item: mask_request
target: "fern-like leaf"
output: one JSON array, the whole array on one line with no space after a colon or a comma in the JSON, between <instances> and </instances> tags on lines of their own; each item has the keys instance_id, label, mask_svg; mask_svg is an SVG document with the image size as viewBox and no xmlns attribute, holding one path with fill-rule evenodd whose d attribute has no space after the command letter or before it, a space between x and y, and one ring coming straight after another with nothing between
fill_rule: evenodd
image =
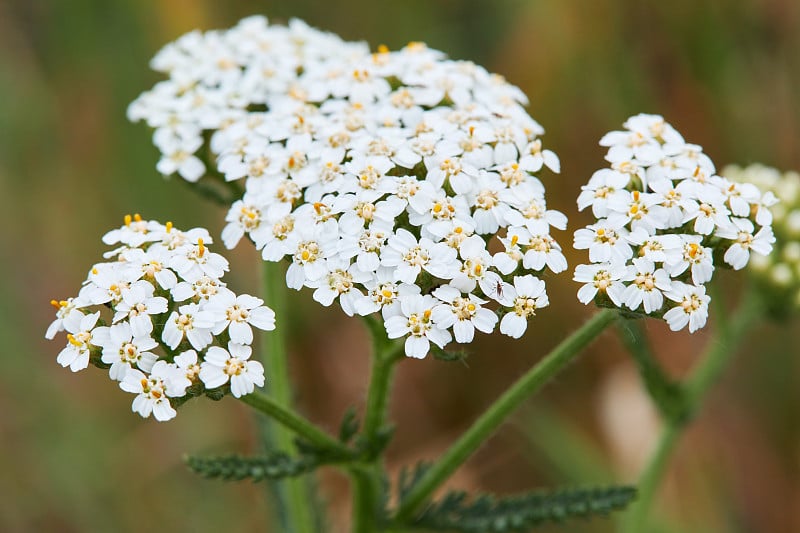
<instances>
[{"instance_id":1,"label":"fern-like leaf","mask_svg":"<svg viewBox=\"0 0 800 533\"><path fill-rule=\"evenodd\" d=\"M250 479L256 482L265 479L279 479L297 476L311 471L319 466L319 462L314 458L308 456L292 457L282 452L274 452L263 456L245 457L237 455L210 457L189 456L185 458L186 465L193 471L207 478L217 478L229 481Z\"/></svg>"},{"instance_id":2,"label":"fern-like leaf","mask_svg":"<svg viewBox=\"0 0 800 533\"><path fill-rule=\"evenodd\" d=\"M399 501L402 503L413 488L430 468L432 463L424 461L420 461L412 467L404 466L400 471L398 482L398 491Z\"/></svg>"},{"instance_id":3,"label":"fern-like leaf","mask_svg":"<svg viewBox=\"0 0 800 533\"><path fill-rule=\"evenodd\" d=\"M574 518L587 518L597 515L605 515L625 507L635 498L636 490L632 487L610 487L602 488L561 490L554 492L534 492L502 497L487 495L468 496L466 492L456 491L450 492L427 508L410 526L419 529L454 531L469 533L497 533L527 531L546 522L559 522Z\"/></svg>"}]
</instances>

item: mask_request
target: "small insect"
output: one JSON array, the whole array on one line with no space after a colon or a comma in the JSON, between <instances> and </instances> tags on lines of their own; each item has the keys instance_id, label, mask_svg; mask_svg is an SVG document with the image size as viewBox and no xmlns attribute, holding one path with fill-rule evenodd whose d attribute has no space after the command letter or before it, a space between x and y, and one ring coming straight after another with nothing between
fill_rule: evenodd
<instances>
[{"instance_id":1,"label":"small insect","mask_svg":"<svg viewBox=\"0 0 800 533\"><path fill-rule=\"evenodd\" d=\"M501 303L508 298L507 292L508 284L500 279L495 280L497 281L493 281L489 288L487 296L488 296Z\"/></svg>"},{"instance_id":2,"label":"small insect","mask_svg":"<svg viewBox=\"0 0 800 533\"><path fill-rule=\"evenodd\" d=\"M497 280L495 283L494 291L497 295L497 299L499 300L503 299L503 283L501 280Z\"/></svg>"}]
</instances>

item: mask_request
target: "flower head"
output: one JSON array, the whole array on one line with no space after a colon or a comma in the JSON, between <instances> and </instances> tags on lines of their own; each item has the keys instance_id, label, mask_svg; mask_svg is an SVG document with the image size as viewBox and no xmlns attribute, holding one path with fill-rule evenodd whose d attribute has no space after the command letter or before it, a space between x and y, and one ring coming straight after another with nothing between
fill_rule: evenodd
<instances>
[{"instance_id":1,"label":"flower head","mask_svg":"<svg viewBox=\"0 0 800 533\"><path fill-rule=\"evenodd\" d=\"M736 270L743 268L751 259L753 252L759 256L769 255L775 240L767 207L773 204L774 195L770 192L763 193L755 184L732 181L716 174L715 167L699 146L687 144L679 133L659 116L642 114L630 118L624 125L626 129L606 134L599 143L609 148L606 157L612 168L596 171L577 199L580 210L590 207L598 221L575 232L574 248L589 250L590 264L577 266L574 280L584 284L578 293L579 300L587 305L590 301L622 307L665 319L673 330L688 326L692 333L706 324L708 301L704 285L711 280L715 267L713 260L715 250L719 250L725 264ZM670 301L679 302L679 306L670 308Z\"/></svg>"},{"instance_id":2,"label":"flower head","mask_svg":"<svg viewBox=\"0 0 800 533\"><path fill-rule=\"evenodd\" d=\"M205 389L223 386L238 398L264 384L263 369L258 362L248 361L254 328L269 330L275 329L275 315L260 299L231 292L219 278L227 268L227 260L206 249L210 239L206 230L196 229L183 232L168 224L143 220L138 216L125 218L125 226L105 234L104 243L123 245L104 255L112 261L95 264L91 269L78 297L52 302L56 310L56 319L47 330L46 338L51 339L60 331L67 331L67 344L57 357L58 363L77 372L90 364L109 369L110 377L119 382L122 389L135 395L133 410L145 418L153 414L158 421L169 420L177 414L170 399L202 394ZM245 372L227 374L231 379L206 386L200 372L210 361L219 362L220 345L229 341L230 356L244 362ZM209 262L205 264L191 259L205 256Z\"/></svg>"},{"instance_id":3,"label":"flower head","mask_svg":"<svg viewBox=\"0 0 800 533\"><path fill-rule=\"evenodd\" d=\"M167 46L153 59L153 66L169 77L131 104L129 116L153 126L163 155L160 170L192 180L201 172L192 159L206 136L216 169L226 180L243 182L245 194L231 206L221 238L228 248L249 237L267 261L290 260L286 281L289 288L313 288L315 300L326 306L337 302L347 314L382 312L388 332L400 330L389 325L407 298L432 297L435 305L452 306L448 285L482 309L479 331L488 330L488 313L498 319L511 309L505 299L494 298L496 287L509 286L513 276L538 275L547 269L557 273L567 268L566 260L550 230L566 228L566 216L547 207L544 187L537 174L544 168L559 172L559 158L542 144L543 128L523 110L526 100L520 90L473 63L451 60L418 42L397 51L370 52L362 43L349 43L296 22L286 27L268 24L266 18L247 18L230 30L190 34ZM418 328L407 328L409 356L423 356L427 338L438 344L458 328L457 339L467 339L465 322L444 320L436 329L423 319ZM191 284L203 274L218 275L190 257L173 265ZM507 248L498 254L491 250L490 242L499 239Z\"/></svg>"}]
</instances>

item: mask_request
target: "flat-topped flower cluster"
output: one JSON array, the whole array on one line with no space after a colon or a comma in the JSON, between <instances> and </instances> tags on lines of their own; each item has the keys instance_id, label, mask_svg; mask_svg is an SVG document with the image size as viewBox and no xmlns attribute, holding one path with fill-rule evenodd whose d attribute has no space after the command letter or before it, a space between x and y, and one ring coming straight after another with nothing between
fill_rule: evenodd
<instances>
[{"instance_id":1,"label":"flat-topped flower cluster","mask_svg":"<svg viewBox=\"0 0 800 533\"><path fill-rule=\"evenodd\" d=\"M347 315L381 313L390 338L406 337L406 355L424 358L433 343L441 348L451 341L471 343L475 330L490 333L499 322L501 333L520 338L536 310L548 305L544 282L537 276L546 268L561 273L568 265L549 229L566 227L566 216L546 207L544 186L536 175L544 166L558 173L558 157L541 145L542 127L522 109L527 100L519 89L471 62L449 60L418 42L392 53L383 47L373 54L362 44L345 42L294 21L289 27L268 25L264 17L247 18L230 31L188 34L160 52L152 63L171 77L131 104L130 115L156 128L155 141L164 154L158 168L165 174L176 172L193 182L205 171L195 153L207 137L211 158L227 181L244 181L244 196L232 204L222 236L225 246L234 247L245 234L269 261L289 260L286 281L289 288L313 288L315 300L327 306L337 301Z\"/></svg>"},{"instance_id":2,"label":"flat-topped flower cluster","mask_svg":"<svg viewBox=\"0 0 800 533\"><path fill-rule=\"evenodd\" d=\"M724 169L724 174L732 180L741 183L752 183L778 198L780 202L772 208L774 219L772 223L776 237L775 250L767 257L755 256L749 267L756 275L756 279L769 293L768 303L773 307L773 311L783 314L800 311L800 173L795 171L785 172L759 164L752 164L746 167L729 166Z\"/></svg>"},{"instance_id":3,"label":"flat-topped flower cluster","mask_svg":"<svg viewBox=\"0 0 800 533\"><path fill-rule=\"evenodd\" d=\"M185 232L166 224L143 220L137 215L126 217L124 226L105 234L103 243L118 246L103 256L111 261L94 264L77 297L52 302L58 316L48 329L45 337L52 340L59 331L66 331L68 343L57 357L57 362L75 372L87 368L89 364L109 369L111 379L119 382L122 389L137 395L133 402L133 410L145 418L153 414L158 421L169 420L177 414L172 403L186 396L196 396L212 390L240 397L265 384L262 363L250 361L253 327L271 331L275 326L275 314L257 297L233 294L220 279L228 269L228 260L206 248L211 239L206 229L196 228Z\"/></svg>"},{"instance_id":4,"label":"flat-topped flower cluster","mask_svg":"<svg viewBox=\"0 0 800 533\"><path fill-rule=\"evenodd\" d=\"M686 143L681 135L660 116L642 114L630 118L624 125L626 130L607 133L599 144L609 147L606 158L611 167L597 171L583 188L577 203L581 210L591 207L597 222L575 232L574 247L589 250L590 263L577 266L574 279L584 285L578 292L578 299L586 304L592 301L664 318L673 331L688 326L691 333L706 325L709 299L704 284L713 278L715 252L734 270L746 267L752 253L769 255L774 240L770 207L777 201L771 192L762 193L753 183L734 182L715 174L715 166L700 146Z\"/></svg>"}]
</instances>

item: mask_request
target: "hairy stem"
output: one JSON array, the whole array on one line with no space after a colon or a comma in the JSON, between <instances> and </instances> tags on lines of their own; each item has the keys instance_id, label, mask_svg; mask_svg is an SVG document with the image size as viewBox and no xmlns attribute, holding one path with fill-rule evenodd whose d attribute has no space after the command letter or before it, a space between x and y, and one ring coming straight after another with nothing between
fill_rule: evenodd
<instances>
[{"instance_id":1,"label":"hairy stem","mask_svg":"<svg viewBox=\"0 0 800 533\"><path fill-rule=\"evenodd\" d=\"M269 396L259 391L254 392L238 399L266 415L281 426L289 436L288 444L292 444L292 436L296 435L319 448L333 452L344 457L353 455L352 451L343 444L294 411L281 405Z\"/></svg>"},{"instance_id":2,"label":"hairy stem","mask_svg":"<svg viewBox=\"0 0 800 533\"><path fill-rule=\"evenodd\" d=\"M366 446L363 464L351 468L353 499L353 533L371 532L376 530L376 513L381 500L383 469L380 453L385 443L380 434L384 428L385 419L394 367L401 357L402 343L389 340L380 321L369 315L365 320L372 338L372 366L363 425L363 436Z\"/></svg>"},{"instance_id":3,"label":"hairy stem","mask_svg":"<svg viewBox=\"0 0 800 533\"><path fill-rule=\"evenodd\" d=\"M396 520L401 523L412 518L414 513L433 493L483 442L490 437L505 420L524 400L537 391L569 363L608 326L616 319L617 311L607 309L599 312L557 346L543 359L519 379L478 418L472 425L439 459L426 473L414 487L400 505L396 513Z\"/></svg>"},{"instance_id":4,"label":"hairy stem","mask_svg":"<svg viewBox=\"0 0 800 533\"><path fill-rule=\"evenodd\" d=\"M369 443L373 442L383 427L389 396L391 381L395 365L402 357L401 353L402 343L390 341L386 336L381 323L372 317L366 317L367 323L372 336L373 355L372 360L372 367L366 405L363 434Z\"/></svg>"},{"instance_id":5,"label":"hairy stem","mask_svg":"<svg viewBox=\"0 0 800 533\"><path fill-rule=\"evenodd\" d=\"M288 357L284 332L288 329L282 322L287 319L286 289L283 282L283 273L279 264L264 261L262 274L263 294L265 301L276 313L277 329L263 335L262 349L263 353L262 361L265 367L270 396L252 394L241 398L254 407L270 415L272 419L263 426L263 439L266 447L289 452L293 448L294 432L314 444L333 448L341 445L308 421L292 411L292 393L288 367ZM309 478L297 478L274 482L282 508L285 529L298 533L313 532L316 528L315 512Z\"/></svg>"},{"instance_id":6,"label":"hairy stem","mask_svg":"<svg viewBox=\"0 0 800 533\"><path fill-rule=\"evenodd\" d=\"M686 380L683 389L683 409L666 419L654 452L647 463L639 481L637 501L632 505L623 522L622 532L633 533L645 531L651 506L666 470L672 453L684 428L699 409L706 394L738 351L739 345L749 331L756 323L763 310L762 303L754 293L747 293L735 314L727 321L724 316L719 316L717 333L710 341L705 354Z\"/></svg>"}]
</instances>

